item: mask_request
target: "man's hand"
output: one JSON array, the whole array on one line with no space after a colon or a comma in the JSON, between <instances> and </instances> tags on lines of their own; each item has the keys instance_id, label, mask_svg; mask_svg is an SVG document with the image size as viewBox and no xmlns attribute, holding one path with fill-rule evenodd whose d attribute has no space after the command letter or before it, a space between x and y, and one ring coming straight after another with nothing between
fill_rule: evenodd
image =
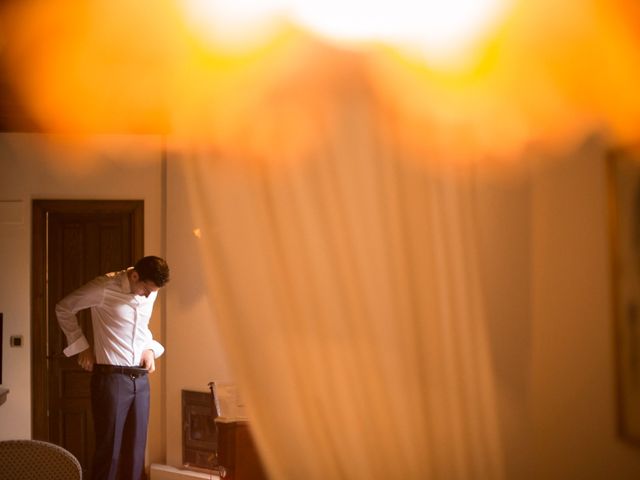
<instances>
[{"instance_id":1,"label":"man's hand","mask_svg":"<svg viewBox=\"0 0 640 480\"><path fill-rule=\"evenodd\" d=\"M155 354L153 350L149 349L143 352L141 356L141 366L146 369L147 369L149 373L153 373L155 370Z\"/></svg>"},{"instance_id":2,"label":"man's hand","mask_svg":"<svg viewBox=\"0 0 640 480\"><path fill-rule=\"evenodd\" d=\"M85 370L90 372L93 370L93 366L96 362L95 355L91 346L78 354L78 364Z\"/></svg>"}]
</instances>

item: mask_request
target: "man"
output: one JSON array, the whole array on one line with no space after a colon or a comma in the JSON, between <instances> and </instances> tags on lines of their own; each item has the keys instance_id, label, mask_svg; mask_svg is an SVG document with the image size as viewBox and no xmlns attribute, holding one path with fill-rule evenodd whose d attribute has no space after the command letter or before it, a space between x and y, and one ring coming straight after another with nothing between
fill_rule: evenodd
<instances>
[{"instance_id":1,"label":"man","mask_svg":"<svg viewBox=\"0 0 640 480\"><path fill-rule=\"evenodd\" d=\"M148 326L157 291L169 281L169 267L164 259L154 256L146 256L129 269L100 276L66 296L55 306L58 322L68 341L68 346L63 350L66 356L78 355L78 362L85 370L93 372L91 379L91 398L96 438L96 448L93 464L93 480L116 479L138 480L143 476L149 409L149 386L147 373L155 371L155 361L164 351L164 347L154 340ZM76 313L87 308L91 309L94 342L90 345L79 325Z\"/></svg>"}]
</instances>

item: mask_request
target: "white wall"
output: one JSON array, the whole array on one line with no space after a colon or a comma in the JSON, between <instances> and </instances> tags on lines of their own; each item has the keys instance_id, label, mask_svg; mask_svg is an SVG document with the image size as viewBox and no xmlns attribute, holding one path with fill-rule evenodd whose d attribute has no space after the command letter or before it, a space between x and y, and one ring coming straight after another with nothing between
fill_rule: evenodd
<instances>
[{"instance_id":1,"label":"white wall","mask_svg":"<svg viewBox=\"0 0 640 480\"><path fill-rule=\"evenodd\" d=\"M616 435L614 382L611 280L605 153L601 140L594 138L573 154L539 165L533 176L533 244L532 259L533 363L531 397L535 459L535 478L597 480L610 477L619 480L640 478L640 449L622 443Z\"/></svg>"},{"instance_id":2,"label":"white wall","mask_svg":"<svg viewBox=\"0 0 640 480\"><path fill-rule=\"evenodd\" d=\"M167 350L166 393L166 464L176 467L182 466L181 390L208 391L207 384L212 381L227 382L232 380L225 358L224 348L217 330L213 311L207 292L198 238L194 234L194 229L201 228L204 235L209 234L202 226L197 224L190 207L184 165L178 153L169 153L167 165L168 180L167 191L168 200L167 215L167 257L171 260L172 276L176 280L167 291L167 314L166 343Z\"/></svg>"},{"instance_id":3,"label":"white wall","mask_svg":"<svg viewBox=\"0 0 640 480\"><path fill-rule=\"evenodd\" d=\"M477 172L477 214L482 281L485 293L485 310L491 343L496 387L498 415L505 462L506 479L537 480L532 475L530 399L532 356L531 274L531 179L528 159L507 164L491 164L480 167Z\"/></svg>"},{"instance_id":4,"label":"white wall","mask_svg":"<svg viewBox=\"0 0 640 480\"><path fill-rule=\"evenodd\" d=\"M166 346L166 353L158 363L158 371L152 377L152 408L150 424L148 461L178 466L182 465L181 389L206 391L209 381L231 381L205 289L198 242L192 231L196 226L192 220L180 157L171 154L163 167L164 140L157 136L96 136L86 139L36 134L0 134L0 263L3 273L0 282L0 309L4 314L4 365L3 384L11 389L7 402L0 407L0 439L31 437L30 296L31 266L31 200L35 198L66 199L145 199L145 252L165 255L171 267L171 282L161 291L152 322L153 334ZM9 335L22 334L24 341L23 348L9 348ZM21 216L16 223L16 211Z\"/></svg>"},{"instance_id":5,"label":"white wall","mask_svg":"<svg viewBox=\"0 0 640 480\"><path fill-rule=\"evenodd\" d=\"M597 142L547 164L523 164L516 168L480 172L478 214L485 295L497 385L499 413L508 480L614 479L620 480L640 478L640 451L620 442L616 436L611 326L609 253L603 147ZM30 437L30 312L31 232L30 203L32 198L144 198L146 252L158 252L166 235L166 256L172 268L172 281L162 293L164 318L154 318L153 332L167 346L154 379L149 461L181 466L181 389L206 391L209 380L231 381L230 367L226 363L211 304L206 292L199 242L192 230L202 228L192 216L181 156L170 152L166 160L166 185L163 191L162 140L156 137L97 137L83 144L52 144L52 136L0 133L0 201L18 200L8 213L0 209L0 310L5 313L4 384L11 389L7 402L0 407L0 438ZM26 341L23 349L8 348L8 336L21 333ZM5 222L17 211L20 219ZM162 212L164 195L167 212Z\"/></svg>"},{"instance_id":6,"label":"white wall","mask_svg":"<svg viewBox=\"0 0 640 480\"><path fill-rule=\"evenodd\" d=\"M479 172L478 217L486 307L491 338L507 479L528 480L599 480L610 477L619 480L640 478L640 449L621 442L616 432L611 287L606 171L604 140L594 137L572 151L556 154L555 158L529 159L517 165L503 165L498 169L484 168Z\"/></svg>"},{"instance_id":7,"label":"white wall","mask_svg":"<svg viewBox=\"0 0 640 480\"><path fill-rule=\"evenodd\" d=\"M18 222L0 221L0 263L2 270L0 281L0 311L4 312L3 385L11 389L6 402L0 408L0 438L31 438L31 344L30 340L31 224L31 200L35 198L48 199L143 199L145 203L145 252L161 254L162 210L162 173L161 138L152 136L98 136L88 139L36 134L0 134L0 201L17 201L20 217ZM161 450L161 442L154 430L160 428L163 397L155 394L152 402L150 446L150 457L156 456ZM161 309L157 309L151 324L156 336L161 337ZM9 348L9 335L23 335L24 343L23 348ZM159 361L160 373L152 377L153 393L161 389L163 361Z\"/></svg>"}]
</instances>

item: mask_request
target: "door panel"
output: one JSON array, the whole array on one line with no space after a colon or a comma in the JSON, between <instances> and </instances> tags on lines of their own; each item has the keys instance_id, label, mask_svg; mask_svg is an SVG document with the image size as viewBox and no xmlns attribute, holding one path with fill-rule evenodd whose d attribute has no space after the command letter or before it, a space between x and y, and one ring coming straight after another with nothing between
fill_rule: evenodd
<instances>
[{"instance_id":1,"label":"door panel","mask_svg":"<svg viewBox=\"0 0 640 480\"><path fill-rule=\"evenodd\" d=\"M94 446L93 422L90 405L90 373L84 371L78 366L76 357L67 358L63 353L67 340L58 325L55 313L55 304L67 294L97 276L107 272L120 270L132 265L143 253L142 217L143 201L58 201L36 200L33 205L34 219L33 257L34 271L33 345L34 437L61 445L76 455L89 477ZM89 310L78 313L79 321L88 339L92 343L92 330Z\"/></svg>"}]
</instances>

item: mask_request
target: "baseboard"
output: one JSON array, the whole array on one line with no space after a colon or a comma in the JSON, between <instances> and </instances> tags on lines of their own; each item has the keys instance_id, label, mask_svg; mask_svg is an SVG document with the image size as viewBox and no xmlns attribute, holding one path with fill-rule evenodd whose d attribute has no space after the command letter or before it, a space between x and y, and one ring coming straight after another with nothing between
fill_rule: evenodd
<instances>
[{"instance_id":1,"label":"baseboard","mask_svg":"<svg viewBox=\"0 0 640 480\"><path fill-rule=\"evenodd\" d=\"M220 477L216 475L192 471L191 470L179 469L171 466L159 464L152 464L150 467L150 480L194 480L198 479L205 480L220 480Z\"/></svg>"}]
</instances>

